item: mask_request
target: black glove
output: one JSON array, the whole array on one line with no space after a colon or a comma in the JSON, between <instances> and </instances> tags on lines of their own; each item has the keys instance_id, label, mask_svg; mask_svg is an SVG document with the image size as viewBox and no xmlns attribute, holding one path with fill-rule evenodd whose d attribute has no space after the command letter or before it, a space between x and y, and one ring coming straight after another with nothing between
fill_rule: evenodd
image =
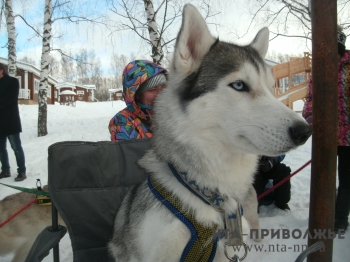
<instances>
[{"instance_id":1,"label":"black glove","mask_svg":"<svg viewBox=\"0 0 350 262\"><path fill-rule=\"evenodd\" d=\"M278 157L274 157L262 156L261 157L259 161L259 172L263 172L263 173L267 172L272 169L275 165L279 163L279 161Z\"/></svg>"}]
</instances>

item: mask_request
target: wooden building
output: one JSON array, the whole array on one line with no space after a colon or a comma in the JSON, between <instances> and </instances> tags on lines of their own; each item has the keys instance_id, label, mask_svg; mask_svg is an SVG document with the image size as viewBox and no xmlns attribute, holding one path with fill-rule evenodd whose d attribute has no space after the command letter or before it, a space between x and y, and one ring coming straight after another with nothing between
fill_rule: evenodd
<instances>
[{"instance_id":1,"label":"wooden building","mask_svg":"<svg viewBox=\"0 0 350 262\"><path fill-rule=\"evenodd\" d=\"M276 98L289 107L293 110L293 103L298 100L306 98L308 90L308 86L310 79L312 68L311 70L312 62L311 63L312 57L310 53L304 51L304 57L290 57L290 61L277 65L272 67L272 72L275 79L275 83L274 94Z\"/></svg>"},{"instance_id":2,"label":"wooden building","mask_svg":"<svg viewBox=\"0 0 350 262\"><path fill-rule=\"evenodd\" d=\"M38 104L38 95L40 80L40 69L30 64L23 62L17 61L17 69L16 78L18 78L20 87L19 96L19 104ZM54 104L55 98L54 88L58 81L54 78L49 75L48 82L49 86L47 92L47 104ZM8 65L8 59L0 57L0 62L6 66Z\"/></svg>"},{"instance_id":3,"label":"wooden building","mask_svg":"<svg viewBox=\"0 0 350 262\"><path fill-rule=\"evenodd\" d=\"M110 95L110 99L108 100L113 101L119 100L124 101L123 94L123 93L122 89L109 89L108 91Z\"/></svg>"},{"instance_id":4,"label":"wooden building","mask_svg":"<svg viewBox=\"0 0 350 262\"><path fill-rule=\"evenodd\" d=\"M68 82L63 82L55 85L55 101L57 102L61 102L60 99L60 93L67 90L72 91L77 95L76 98L77 101L93 102L96 101L94 94L96 87L95 85L81 85Z\"/></svg>"}]
</instances>

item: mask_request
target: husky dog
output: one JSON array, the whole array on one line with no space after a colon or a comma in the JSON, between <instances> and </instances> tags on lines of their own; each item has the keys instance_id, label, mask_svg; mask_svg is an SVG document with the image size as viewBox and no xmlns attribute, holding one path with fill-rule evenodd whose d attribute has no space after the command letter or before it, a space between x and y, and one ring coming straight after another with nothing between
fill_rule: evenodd
<instances>
[{"instance_id":1,"label":"husky dog","mask_svg":"<svg viewBox=\"0 0 350 262\"><path fill-rule=\"evenodd\" d=\"M153 123L155 127L152 148L140 161L140 165L148 171L153 180L179 201L186 212L193 216L198 223L204 226L217 225L216 230L225 229L225 219L223 214L237 213L239 209L237 201L243 206L243 213L251 228L258 229L257 200L252 184L257 162L257 155L278 156L305 143L311 134L311 128L300 116L277 100L271 92L275 82L270 70L263 60L268 49L269 33L267 28L261 29L249 46L242 46L220 41L211 35L204 20L194 6L186 4L183 11L182 25L178 35L167 87L163 91L156 102ZM183 255L192 237L192 231L166 206L166 202L158 199L148 180L132 188L126 195L116 216L112 240L109 243L109 250L117 261L183 261ZM186 174L188 181L194 181L199 188L211 189L227 197L224 206L224 213L218 211L211 205L207 204L174 175L171 166L180 173ZM226 261L224 239L217 241L216 251L210 261Z\"/></svg>"},{"instance_id":2,"label":"husky dog","mask_svg":"<svg viewBox=\"0 0 350 262\"><path fill-rule=\"evenodd\" d=\"M25 260L36 238L41 232L44 229L52 224L51 211L51 206L44 206L34 203L6 224L0 229L0 257L13 253L14 253L13 262L21 262ZM35 198L35 195L29 193L21 192L6 197L0 201L0 222L3 222L18 211ZM48 187L44 185L43 190L47 192ZM59 217L60 224L64 224L62 219Z\"/></svg>"}]
</instances>

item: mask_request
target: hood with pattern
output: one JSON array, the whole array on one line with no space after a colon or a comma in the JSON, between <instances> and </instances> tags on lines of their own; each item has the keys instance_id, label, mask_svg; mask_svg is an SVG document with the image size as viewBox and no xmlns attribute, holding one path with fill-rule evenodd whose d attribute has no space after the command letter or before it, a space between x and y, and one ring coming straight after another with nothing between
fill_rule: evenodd
<instances>
[{"instance_id":1,"label":"hood with pattern","mask_svg":"<svg viewBox=\"0 0 350 262\"><path fill-rule=\"evenodd\" d=\"M152 109L143 105L136 103L135 98L136 91L137 91L141 84L148 80L150 78L160 73L166 73L166 70L160 66L150 61L144 60L136 60L129 63L125 68L123 72L123 77L122 81L123 85L123 93L125 102L128 109L143 120L149 121L152 114Z\"/></svg>"}]
</instances>

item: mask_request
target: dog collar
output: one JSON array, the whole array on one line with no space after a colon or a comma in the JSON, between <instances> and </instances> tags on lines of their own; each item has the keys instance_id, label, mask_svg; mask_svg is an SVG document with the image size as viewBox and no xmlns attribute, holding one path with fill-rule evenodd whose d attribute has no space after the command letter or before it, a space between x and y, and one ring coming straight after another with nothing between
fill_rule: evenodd
<instances>
[{"instance_id":1,"label":"dog collar","mask_svg":"<svg viewBox=\"0 0 350 262\"><path fill-rule=\"evenodd\" d=\"M205 203L212 206L217 212L221 212L221 213L225 212L223 207L224 207L225 202L228 198L227 196L223 195L217 190L212 190L206 187L202 188L197 184L195 180L189 180L187 174L187 172L178 172L176 168L170 163L168 163L168 166L177 180L191 192L199 198ZM239 204L237 200L235 199L237 203L240 207L241 215L243 215L243 207ZM231 214L230 213L230 218L236 219L237 217L235 213Z\"/></svg>"},{"instance_id":2,"label":"dog collar","mask_svg":"<svg viewBox=\"0 0 350 262\"><path fill-rule=\"evenodd\" d=\"M202 188L193 180L189 180L186 172L178 172L174 166L169 162L168 165L173 174L181 184L185 186L188 190L198 197L205 203L212 206L217 212L223 213L226 233L225 234L227 241L225 244L225 254L227 258L231 259L227 254L226 250L226 246L239 246L243 245L246 246L243 241L242 228L241 218L243 214L243 207L241 206L236 198L234 198L237 204L238 208L236 213L227 213L224 208L225 201L228 199L228 196L219 194L221 193L217 190L211 190L206 187ZM223 235L218 238L223 238Z\"/></svg>"}]
</instances>

